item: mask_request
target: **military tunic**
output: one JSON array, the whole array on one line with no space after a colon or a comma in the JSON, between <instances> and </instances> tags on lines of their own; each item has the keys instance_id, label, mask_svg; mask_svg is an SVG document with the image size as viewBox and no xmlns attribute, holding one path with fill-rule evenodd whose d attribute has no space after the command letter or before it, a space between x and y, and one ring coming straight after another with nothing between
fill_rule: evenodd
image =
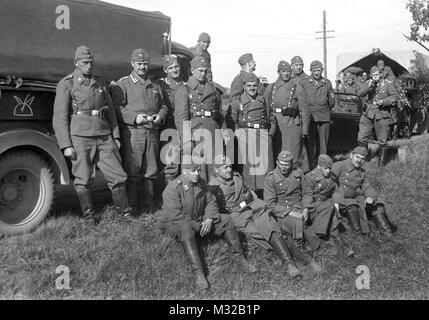
<instances>
[{"instance_id":1,"label":"military tunic","mask_svg":"<svg viewBox=\"0 0 429 320\"><path fill-rule=\"evenodd\" d=\"M340 212L342 213L350 206L356 206L360 208L360 220L363 233L368 233L369 231L365 209L366 207L365 200L368 196L374 199L375 204L382 203L377 197L377 193L375 189L370 186L368 179L364 168L355 168L349 158L345 160L334 163L332 169L333 174L337 177L338 187L332 197L334 203L338 203L340 206Z\"/></svg>"},{"instance_id":2,"label":"military tunic","mask_svg":"<svg viewBox=\"0 0 429 320\"><path fill-rule=\"evenodd\" d=\"M247 93L243 93L240 98L233 101L231 114L238 142L239 162L243 164L243 171L242 173L245 183L255 190L263 188L264 181L266 173L274 168L272 145L272 138L276 129L276 120L269 106L267 105L264 97L258 94L254 100ZM262 149L265 144L266 148Z\"/></svg>"},{"instance_id":3,"label":"military tunic","mask_svg":"<svg viewBox=\"0 0 429 320\"><path fill-rule=\"evenodd\" d=\"M233 178L230 182L220 179L213 175L210 177L209 188L216 197L220 212L231 216L232 220L237 231L242 232L252 239L263 248L267 249L271 248L269 241L273 232L282 232L275 219L271 215L271 211L263 201L250 195L250 191L245 185L242 177L234 171Z\"/></svg>"},{"instance_id":4,"label":"military tunic","mask_svg":"<svg viewBox=\"0 0 429 320\"><path fill-rule=\"evenodd\" d=\"M230 96L231 104L234 100L235 99L239 99L244 92L243 83L243 78L247 73L246 71L242 70L240 72L233 80L230 87ZM258 94L262 96L263 95L265 90L263 85L260 81L258 88Z\"/></svg>"},{"instance_id":5,"label":"military tunic","mask_svg":"<svg viewBox=\"0 0 429 320\"><path fill-rule=\"evenodd\" d=\"M309 76L304 72L300 73L302 74L297 75L292 72L291 78L294 82L295 84L299 84L299 82Z\"/></svg>"},{"instance_id":6,"label":"military tunic","mask_svg":"<svg viewBox=\"0 0 429 320\"><path fill-rule=\"evenodd\" d=\"M113 139L119 139L120 135L116 116L108 90L104 82L99 77L92 75L88 80L76 69L73 73L62 79L57 85L53 117L53 126L59 146L63 150L72 146L76 150L77 158L72 161L72 173L75 178L74 185L86 187L90 185L95 163L103 173L111 190L123 185L126 179L126 175L122 168L119 151Z\"/></svg>"},{"instance_id":7,"label":"military tunic","mask_svg":"<svg viewBox=\"0 0 429 320\"><path fill-rule=\"evenodd\" d=\"M223 122L223 117L221 111L221 102L217 92L212 83L206 82L202 85L191 75L187 84L179 88L175 96L175 122L178 133L181 140L183 153L189 154L197 143L191 143L191 137L197 129L206 129L211 136L211 141L207 138L203 145L207 152L203 150L202 146L198 142L199 156L203 161L201 167L201 177L206 181L208 181L210 173L213 167L212 162L216 155L223 152L223 137L220 128ZM190 128L184 127L185 121L190 121Z\"/></svg>"},{"instance_id":8,"label":"military tunic","mask_svg":"<svg viewBox=\"0 0 429 320\"><path fill-rule=\"evenodd\" d=\"M181 242L195 237L196 233L200 230L201 223L207 219L213 219L212 230L210 231L220 236L227 230L234 228L233 223L229 215L219 214L219 207L213 194L208 190L207 185L203 180L199 180L196 184L189 183L182 175L169 183L163 193L163 217L162 222L168 234L173 237L177 237Z\"/></svg>"},{"instance_id":9,"label":"military tunic","mask_svg":"<svg viewBox=\"0 0 429 320\"><path fill-rule=\"evenodd\" d=\"M363 144L367 144L372 138L372 133L374 129L375 131L377 142L384 146L387 142L389 127L390 109L397 98L397 92L389 80L381 80L375 85L370 86L370 79L360 88L359 95L365 99L364 111L361 117L359 126L358 141ZM383 105L379 106L375 104L377 100L383 100Z\"/></svg>"},{"instance_id":10,"label":"military tunic","mask_svg":"<svg viewBox=\"0 0 429 320\"><path fill-rule=\"evenodd\" d=\"M190 50L194 56L194 57L201 56L209 65L208 71L207 74L207 81L209 82L213 82L213 75L211 65L211 57L210 53L206 50L204 50L198 45L195 46L190 48Z\"/></svg>"},{"instance_id":11,"label":"military tunic","mask_svg":"<svg viewBox=\"0 0 429 320\"><path fill-rule=\"evenodd\" d=\"M288 176L284 176L278 168L275 169L267 174L264 185L264 200L273 211L273 213L278 219L281 229L293 237L298 239L304 237L313 249L317 249L319 245L320 241L316 233L312 229L303 229L303 222L301 218L297 218L290 215L292 211L298 211L301 213L303 209L302 198L302 182L304 178L304 175L301 169L293 170Z\"/></svg>"}]
</instances>

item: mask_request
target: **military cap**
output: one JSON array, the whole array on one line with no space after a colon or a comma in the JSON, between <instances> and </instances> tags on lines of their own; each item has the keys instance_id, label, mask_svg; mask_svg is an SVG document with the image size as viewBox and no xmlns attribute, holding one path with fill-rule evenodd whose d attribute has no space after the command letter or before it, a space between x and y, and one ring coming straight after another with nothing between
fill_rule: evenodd
<instances>
[{"instance_id":1,"label":"military cap","mask_svg":"<svg viewBox=\"0 0 429 320\"><path fill-rule=\"evenodd\" d=\"M75 56L75 60L84 59L93 59L93 54L92 54L90 49L86 46L80 46L76 49Z\"/></svg>"},{"instance_id":2,"label":"military cap","mask_svg":"<svg viewBox=\"0 0 429 320\"><path fill-rule=\"evenodd\" d=\"M142 49L135 49L132 54L131 59L133 61L144 61L148 62L149 60L149 54L145 51Z\"/></svg>"},{"instance_id":3,"label":"military cap","mask_svg":"<svg viewBox=\"0 0 429 320\"><path fill-rule=\"evenodd\" d=\"M283 60L281 60L278 65L278 69L277 71L287 70L289 69L290 71L291 67L290 64L287 62Z\"/></svg>"},{"instance_id":4,"label":"military cap","mask_svg":"<svg viewBox=\"0 0 429 320\"><path fill-rule=\"evenodd\" d=\"M280 152L277 158L278 161L290 162L293 161L293 156L291 152L285 150Z\"/></svg>"},{"instance_id":5,"label":"military cap","mask_svg":"<svg viewBox=\"0 0 429 320\"><path fill-rule=\"evenodd\" d=\"M312 70L316 68L323 68L323 66L322 62L321 62L317 60L313 61L312 61L310 65L310 70Z\"/></svg>"},{"instance_id":6,"label":"military cap","mask_svg":"<svg viewBox=\"0 0 429 320\"><path fill-rule=\"evenodd\" d=\"M242 76L242 80L241 78L243 84L247 83L248 82L259 82L259 78L253 73L247 73L247 72Z\"/></svg>"},{"instance_id":7,"label":"military cap","mask_svg":"<svg viewBox=\"0 0 429 320\"><path fill-rule=\"evenodd\" d=\"M347 81L351 79L354 79L354 76L351 74L346 74L344 77L344 81Z\"/></svg>"},{"instance_id":8,"label":"military cap","mask_svg":"<svg viewBox=\"0 0 429 320\"><path fill-rule=\"evenodd\" d=\"M209 68L210 66L208 62L206 61L204 57L200 56L197 56L193 58L191 62L191 69L193 70L202 67Z\"/></svg>"},{"instance_id":9,"label":"military cap","mask_svg":"<svg viewBox=\"0 0 429 320\"><path fill-rule=\"evenodd\" d=\"M362 156L366 157L368 156L368 152L367 148L361 146L357 146L357 147L353 149L352 153L361 155Z\"/></svg>"},{"instance_id":10,"label":"military cap","mask_svg":"<svg viewBox=\"0 0 429 320\"><path fill-rule=\"evenodd\" d=\"M222 155L217 155L214 160L214 167L217 168L221 167L225 165L231 165L232 163L228 156Z\"/></svg>"},{"instance_id":11,"label":"military cap","mask_svg":"<svg viewBox=\"0 0 429 320\"><path fill-rule=\"evenodd\" d=\"M298 63L304 64L302 63L304 63L302 58L299 56L294 56L291 60L291 64Z\"/></svg>"},{"instance_id":12,"label":"military cap","mask_svg":"<svg viewBox=\"0 0 429 320\"><path fill-rule=\"evenodd\" d=\"M193 171L198 169L199 167L199 165L194 163L188 163L184 164L181 164L182 169L190 170L194 170Z\"/></svg>"},{"instance_id":13,"label":"military cap","mask_svg":"<svg viewBox=\"0 0 429 320\"><path fill-rule=\"evenodd\" d=\"M328 155L324 154L320 154L318 158L318 165L324 168L331 168L332 166L333 160Z\"/></svg>"},{"instance_id":14,"label":"military cap","mask_svg":"<svg viewBox=\"0 0 429 320\"><path fill-rule=\"evenodd\" d=\"M200 34L198 40L199 41L205 41L203 42L207 41L210 42L211 40L210 35L207 33L204 32Z\"/></svg>"},{"instance_id":15,"label":"military cap","mask_svg":"<svg viewBox=\"0 0 429 320\"><path fill-rule=\"evenodd\" d=\"M177 56L175 55L165 55L162 60L163 67L166 68L173 64L174 62L178 60Z\"/></svg>"},{"instance_id":16,"label":"military cap","mask_svg":"<svg viewBox=\"0 0 429 320\"><path fill-rule=\"evenodd\" d=\"M372 68L371 66L370 73L371 74L376 72L380 72L379 68L377 66L373 66Z\"/></svg>"},{"instance_id":17,"label":"military cap","mask_svg":"<svg viewBox=\"0 0 429 320\"><path fill-rule=\"evenodd\" d=\"M246 53L242 55L241 55L238 60L238 63L242 66L251 61L254 60L253 57L254 56L250 53Z\"/></svg>"}]
</instances>

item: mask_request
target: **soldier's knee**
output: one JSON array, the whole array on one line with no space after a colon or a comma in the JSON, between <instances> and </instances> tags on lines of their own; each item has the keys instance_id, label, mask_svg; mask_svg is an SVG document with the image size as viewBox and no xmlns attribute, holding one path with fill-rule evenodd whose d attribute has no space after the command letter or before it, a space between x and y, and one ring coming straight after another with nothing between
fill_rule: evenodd
<instances>
[{"instance_id":1,"label":"soldier's knee","mask_svg":"<svg viewBox=\"0 0 429 320\"><path fill-rule=\"evenodd\" d=\"M196 232L193 227L192 222L183 222L185 223L181 223L179 227L179 240L181 241L185 241L191 239L195 237Z\"/></svg>"}]
</instances>

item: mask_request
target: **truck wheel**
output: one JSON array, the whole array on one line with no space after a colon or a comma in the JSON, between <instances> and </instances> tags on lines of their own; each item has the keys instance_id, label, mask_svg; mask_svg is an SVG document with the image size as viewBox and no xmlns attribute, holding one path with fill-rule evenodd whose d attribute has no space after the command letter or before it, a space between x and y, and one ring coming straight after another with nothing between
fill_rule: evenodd
<instances>
[{"instance_id":1,"label":"truck wheel","mask_svg":"<svg viewBox=\"0 0 429 320\"><path fill-rule=\"evenodd\" d=\"M0 156L0 234L5 234L9 235L23 233L29 231L41 223L49 212L53 204L54 192L54 184L52 172L47 162L35 153L30 151L14 151Z\"/></svg>"}]
</instances>

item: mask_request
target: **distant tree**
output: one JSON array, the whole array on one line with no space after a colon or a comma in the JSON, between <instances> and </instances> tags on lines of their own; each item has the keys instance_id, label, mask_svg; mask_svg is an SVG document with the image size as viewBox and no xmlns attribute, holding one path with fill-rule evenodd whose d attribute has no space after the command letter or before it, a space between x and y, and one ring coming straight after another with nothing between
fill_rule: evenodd
<instances>
[{"instance_id":1,"label":"distant tree","mask_svg":"<svg viewBox=\"0 0 429 320\"><path fill-rule=\"evenodd\" d=\"M427 47L423 46L422 43L429 41L429 34L428 30L429 26L429 0L408 0L406 7L410 12L412 16L414 22L410 26L410 35L411 36L407 37L410 41L414 41L420 44L424 47L429 51Z\"/></svg>"}]
</instances>

